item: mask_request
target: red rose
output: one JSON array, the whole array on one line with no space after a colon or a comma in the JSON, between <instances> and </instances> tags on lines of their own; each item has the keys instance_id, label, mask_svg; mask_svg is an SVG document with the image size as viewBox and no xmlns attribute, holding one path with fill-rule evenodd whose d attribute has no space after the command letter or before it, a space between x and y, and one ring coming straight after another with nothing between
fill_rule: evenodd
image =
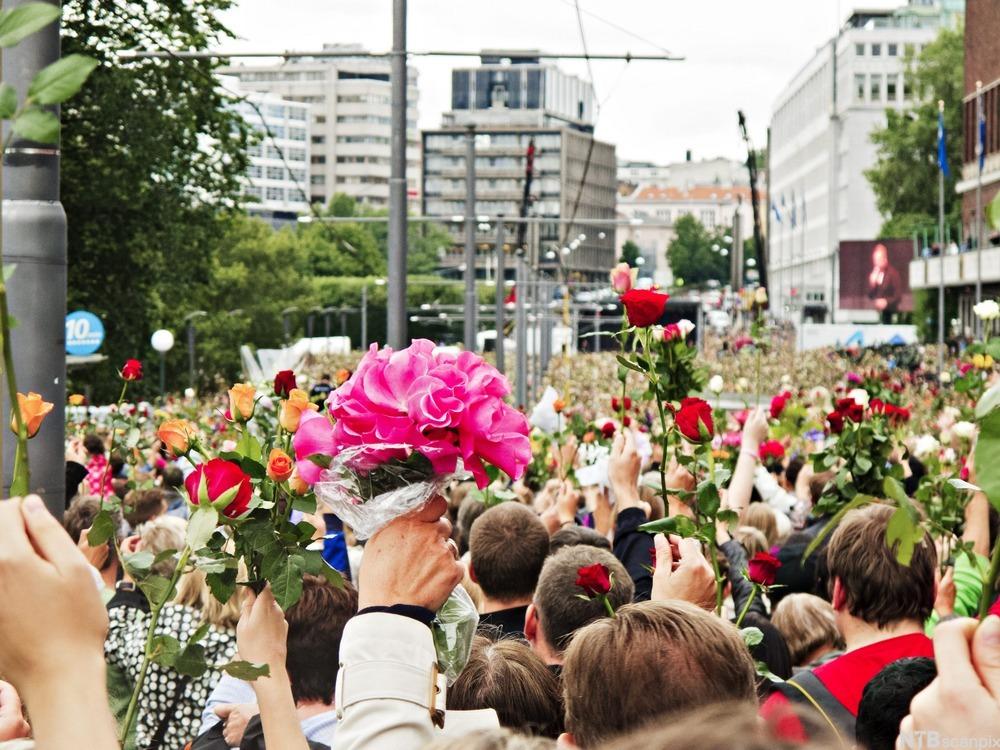
<instances>
[{"instance_id":1,"label":"red rose","mask_svg":"<svg viewBox=\"0 0 1000 750\"><path fill-rule=\"evenodd\" d=\"M844 425L844 417L842 413L838 411L835 411L828 414L826 419L829 425L830 432L834 434L839 434L843 431Z\"/></svg>"},{"instance_id":2,"label":"red rose","mask_svg":"<svg viewBox=\"0 0 1000 750\"><path fill-rule=\"evenodd\" d=\"M681 331L679 326L675 323L671 323L664 326L662 339L665 343L681 337Z\"/></svg>"},{"instance_id":3,"label":"red rose","mask_svg":"<svg viewBox=\"0 0 1000 750\"><path fill-rule=\"evenodd\" d=\"M606 565L597 563L592 565L578 568L577 574L576 585L584 589L587 595L593 597L607 595L611 588L610 572Z\"/></svg>"},{"instance_id":4,"label":"red rose","mask_svg":"<svg viewBox=\"0 0 1000 750\"><path fill-rule=\"evenodd\" d=\"M659 293L649 290L633 289L620 296L620 300L625 308L628 320L631 325L643 328L648 327L658 322L663 316L669 295Z\"/></svg>"},{"instance_id":5,"label":"red rose","mask_svg":"<svg viewBox=\"0 0 1000 750\"><path fill-rule=\"evenodd\" d=\"M767 440L762 443L758 450L758 456L760 460L765 462L770 461L781 461L785 455L785 451L783 446L778 440Z\"/></svg>"},{"instance_id":6,"label":"red rose","mask_svg":"<svg viewBox=\"0 0 1000 750\"><path fill-rule=\"evenodd\" d=\"M141 380L143 376L142 368L142 364L139 360L133 359L128 359L124 364L120 373L122 378L127 381L134 381Z\"/></svg>"},{"instance_id":7,"label":"red rose","mask_svg":"<svg viewBox=\"0 0 1000 750\"><path fill-rule=\"evenodd\" d=\"M614 434L616 429L614 423L610 421L603 424L600 430L605 438L611 438Z\"/></svg>"},{"instance_id":8,"label":"red rose","mask_svg":"<svg viewBox=\"0 0 1000 750\"><path fill-rule=\"evenodd\" d=\"M777 570L783 565L778 559L769 553L765 552L759 552L748 562L747 578L752 582L762 586L770 586L775 583Z\"/></svg>"},{"instance_id":9,"label":"red rose","mask_svg":"<svg viewBox=\"0 0 1000 750\"><path fill-rule=\"evenodd\" d=\"M779 419L786 406L788 400L787 395L783 393L772 398L770 405L770 417L773 419Z\"/></svg>"},{"instance_id":10,"label":"red rose","mask_svg":"<svg viewBox=\"0 0 1000 750\"><path fill-rule=\"evenodd\" d=\"M627 415L625 415L623 421L623 426L628 428L631 424L631 418Z\"/></svg>"},{"instance_id":11,"label":"red rose","mask_svg":"<svg viewBox=\"0 0 1000 750\"><path fill-rule=\"evenodd\" d=\"M959 474L959 478L963 481L968 481L970 474L970 469L968 465L968 459L963 457L961 468Z\"/></svg>"},{"instance_id":12,"label":"red rose","mask_svg":"<svg viewBox=\"0 0 1000 750\"><path fill-rule=\"evenodd\" d=\"M295 376L292 370L282 370L276 374L274 382L274 391L277 396L281 398L288 398L289 392L297 387Z\"/></svg>"},{"instance_id":13,"label":"red rose","mask_svg":"<svg viewBox=\"0 0 1000 750\"><path fill-rule=\"evenodd\" d=\"M712 416L712 408L704 399L692 397L682 399L680 408L676 411L674 416L676 425L683 436L691 442L702 443L710 441L714 434L714 426Z\"/></svg>"},{"instance_id":14,"label":"red rose","mask_svg":"<svg viewBox=\"0 0 1000 750\"><path fill-rule=\"evenodd\" d=\"M227 518L234 519L245 513L248 508L252 494L250 478L236 463L219 458L215 458L198 465L185 481L189 501L194 507L211 506L222 512Z\"/></svg>"},{"instance_id":15,"label":"red rose","mask_svg":"<svg viewBox=\"0 0 1000 750\"><path fill-rule=\"evenodd\" d=\"M857 423L864 421L864 408L852 398L843 398L836 401L836 411L840 413L843 417Z\"/></svg>"},{"instance_id":16,"label":"red rose","mask_svg":"<svg viewBox=\"0 0 1000 750\"><path fill-rule=\"evenodd\" d=\"M620 400L616 397L612 397L611 401L611 405L612 411L616 412L620 411L622 405Z\"/></svg>"}]
</instances>

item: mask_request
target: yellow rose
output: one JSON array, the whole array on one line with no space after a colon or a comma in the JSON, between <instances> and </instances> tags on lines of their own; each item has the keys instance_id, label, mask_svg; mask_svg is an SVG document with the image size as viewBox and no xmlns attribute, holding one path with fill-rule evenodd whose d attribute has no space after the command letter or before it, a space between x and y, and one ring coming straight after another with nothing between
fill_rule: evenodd
<instances>
[{"instance_id":1,"label":"yellow rose","mask_svg":"<svg viewBox=\"0 0 1000 750\"><path fill-rule=\"evenodd\" d=\"M53 410L53 404L43 400L41 394L30 392L26 395L17 392L18 407L23 421L25 425L28 439L34 437L37 433L45 416ZM16 419L16 414L11 419L11 429L15 435L18 434Z\"/></svg>"},{"instance_id":2,"label":"yellow rose","mask_svg":"<svg viewBox=\"0 0 1000 750\"><path fill-rule=\"evenodd\" d=\"M279 448L273 448L269 455L267 467L267 476L274 481L280 483L288 479L292 474L294 466L292 460L288 454Z\"/></svg>"},{"instance_id":3,"label":"yellow rose","mask_svg":"<svg viewBox=\"0 0 1000 750\"><path fill-rule=\"evenodd\" d=\"M298 429L302 413L308 410L318 410L318 406L310 402L307 393L300 389L292 389L289 393L289 397L281 403L279 415L279 422L282 428L294 434Z\"/></svg>"},{"instance_id":4,"label":"yellow rose","mask_svg":"<svg viewBox=\"0 0 1000 750\"><path fill-rule=\"evenodd\" d=\"M298 495L306 495L310 490L309 485L300 477L296 465L293 469L288 479L288 485L292 492Z\"/></svg>"},{"instance_id":5,"label":"yellow rose","mask_svg":"<svg viewBox=\"0 0 1000 750\"><path fill-rule=\"evenodd\" d=\"M230 407L230 415L233 420L248 421L253 415L255 404L256 389L252 384L246 383L237 383L228 392Z\"/></svg>"},{"instance_id":6,"label":"yellow rose","mask_svg":"<svg viewBox=\"0 0 1000 750\"><path fill-rule=\"evenodd\" d=\"M158 439L176 456L185 455L190 448L192 429L186 421L174 419L163 422L157 431Z\"/></svg>"},{"instance_id":7,"label":"yellow rose","mask_svg":"<svg viewBox=\"0 0 1000 750\"><path fill-rule=\"evenodd\" d=\"M68 399L69 404L73 406L79 406L83 404L86 400L84 395L80 394L71 394Z\"/></svg>"}]
</instances>

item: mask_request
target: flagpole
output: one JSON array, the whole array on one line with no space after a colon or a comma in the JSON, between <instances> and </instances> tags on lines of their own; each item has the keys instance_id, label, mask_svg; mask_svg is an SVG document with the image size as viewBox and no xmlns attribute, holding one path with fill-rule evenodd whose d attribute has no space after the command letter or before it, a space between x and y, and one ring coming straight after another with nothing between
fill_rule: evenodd
<instances>
[{"instance_id":1,"label":"flagpole","mask_svg":"<svg viewBox=\"0 0 1000 750\"><path fill-rule=\"evenodd\" d=\"M977 269L975 293L975 299L977 306L982 300L982 278L981 271L984 240L982 209L982 170L985 145L982 139L981 123L983 118L982 95L982 81L976 81L976 147L977 169L976 200L976 233L977 255ZM982 321L978 316L974 316L977 341L982 338Z\"/></svg>"},{"instance_id":2,"label":"flagpole","mask_svg":"<svg viewBox=\"0 0 1000 750\"><path fill-rule=\"evenodd\" d=\"M939 274L938 297L938 347L937 368L939 377L943 370L944 352L944 333L945 329L944 320L944 261L945 257L944 230L944 163L941 158L942 145L944 137L943 128L943 117L944 103L942 99L938 101L939 114L939 225L938 229L939 239Z\"/></svg>"}]
</instances>

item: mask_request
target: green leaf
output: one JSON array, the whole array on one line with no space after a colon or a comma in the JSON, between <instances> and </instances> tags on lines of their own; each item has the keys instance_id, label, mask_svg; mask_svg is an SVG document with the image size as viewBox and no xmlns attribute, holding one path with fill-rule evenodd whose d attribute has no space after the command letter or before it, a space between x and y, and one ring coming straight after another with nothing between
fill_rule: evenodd
<instances>
[{"instance_id":1,"label":"green leaf","mask_svg":"<svg viewBox=\"0 0 1000 750\"><path fill-rule=\"evenodd\" d=\"M265 579L270 582L273 595L281 608L285 611L296 602L301 595L302 587L302 568L305 560L299 555L276 555L273 563L263 571Z\"/></svg>"},{"instance_id":2,"label":"green leaf","mask_svg":"<svg viewBox=\"0 0 1000 750\"><path fill-rule=\"evenodd\" d=\"M150 569L154 563L155 557L151 552L145 550L123 555L123 560L126 570L131 572L136 571L145 571Z\"/></svg>"},{"instance_id":3,"label":"green leaf","mask_svg":"<svg viewBox=\"0 0 1000 750\"><path fill-rule=\"evenodd\" d=\"M2 279L4 283L8 282L11 278L16 270L18 264L4 264L2 267Z\"/></svg>"},{"instance_id":4,"label":"green leaf","mask_svg":"<svg viewBox=\"0 0 1000 750\"><path fill-rule=\"evenodd\" d=\"M307 457L307 460L322 468L329 468L332 461L332 457L324 454L317 454L313 454Z\"/></svg>"},{"instance_id":5,"label":"green leaf","mask_svg":"<svg viewBox=\"0 0 1000 750\"><path fill-rule=\"evenodd\" d=\"M87 538L88 544L92 547L96 547L106 543L111 539L115 531L115 525L110 512L106 510L102 510L95 517Z\"/></svg>"},{"instance_id":6,"label":"green leaf","mask_svg":"<svg viewBox=\"0 0 1000 750\"><path fill-rule=\"evenodd\" d=\"M196 678L200 677L206 673L210 667L205 658L205 649L202 644L189 642L176 658L174 663L174 667L179 673Z\"/></svg>"},{"instance_id":7,"label":"green leaf","mask_svg":"<svg viewBox=\"0 0 1000 750\"><path fill-rule=\"evenodd\" d=\"M803 555L803 560L807 559L821 543L825 538L836 526L849 511L874 501L874 497L868 495L858 494L848 503L841 507L825 526L821 530L807 547Z\"/></svg>"},{"instance_id":8,"label":"green leaf","mask_svg":"<svg viewBox=\"0 0 1000 750\"><path fill-rule=\"evenodd\" d=\"M30 108L21 113L13 122L13 131L29 140L49 144L58 142L60 129L59 120L53 113L35 108Z\"/></svg>"},{"instance_id":9,"label":"green leaf","mask_svg":"<svg viewBox=\"0 0 1000 750\"><path fill-rule=\"evenodd\" d=\"M327 582L336 587L342 589L344 588L344 579L341 573L324 562L324 564L319 573L327 580Z\"/></svg>"},{"instance_id":10,"label":"green leaf","mask_svg":"<svg viewBox=\"0 0 1000 750\"><path fill-rule=\"evenodd\" d=\"M47 3L35 2L24 4L10 10L0 13L0 47L7 48L15 45L28 36L40 30L60 17L61 13L60 6Z\"/></svg>"},{"instance_id":11,"label":"green leaf","mask_svg":"<svg viewBox=\"0 0 1000 750\"><path fill-rule=\"evenodd\" d=\"M924 532L914 511L907 505L897 508L890 518L886 532L886 542L890 549L894 551L898 562L904 566L909 566L915 546L923 540Z\"/></svg>"},{"instance_id":12,"label":"green leaf","mask_svg":"<svg viewBox=\"0 0 1000 750\"><path fill-rule=\"evenodd\" d=\"M618 363L623 367L627 368L640 373L645 373L645 371L640 365L635 362L628 359L618 354L617 359Z\"/></svg>"},{"instance_id":13,"label":"green leaf","mask_svg":"<svg viewBox=\"0 0 1000 750\"><path fill-rule=\"evenodd\" d=\"M154 636L152 641L154 660L156 663L169 668L173 667L178 656L181 651L181 644L174 636L164 634Z\"/></svg>"},{"instance_id":14,"label":"green leaf","mask_svg":"<svg viewBox=\"0 0 1000 750\"><path fill-rule=\"evenodd\" d=\"M1000 405L1000 383L997 383L984 392L976 404L975 411L975 418L980 421Z\"/></svg>"},{"instance_id":15,"label":"green leaf","mask_svg":"<svg viewBox=\"0 0 1000 750\"><path fill-rule=\"evenodd\" d=\"M953 478L948 479L948 484L958 490L976 492L981 491L981 488L966 481L959 478Z\"/></svg>"},{"instance_id":16,"label":"green leaf","mask_svg":"<svg viewBox=\"0 0 1000 750\"><path fill-rule=\"evenodd\" d=\"M979 421L980 430L974 455L977 481L993 506L1000 509L1000 409L991 411Z\"/></svg>"},{"instance_id":17,"label":"green leaf","mask_svg":"<svg viewBox=\"0 0 1000 750\"><path fill-rule=\"evenodd\" d=\"M226 569L219 573L210 573L206 574L206 582L214 598L221 603L226 603L232 596L236 587L237 569Z\"/></svg>"},{"instance_id":18,"label":"green leaf","mask_svg":"<svg viewBox=\"0 0 1000 750\"><path fill-rule=\"evenodd\" d=\"M752 627L745 627L740 629L740 633L746 646L751 648L759 644L763 641L763 633L759 628L750 626Z\"/></svg>"},{"instance_id":19,"label":"green leaf","mask_svg":"<svg viewBox=\"0 0 1000 750\"><path fill-rule=\"evenodd\" d=\"M0 84L0 118L5 119L12 118L16 111L18 103L16 90L9 84L5 82Z\"/></svg>"},{"instance_id":20,"label":"green leaf","mask_svg":"<svg viewBox=\"0 0 1000 750\"><path fill-rule=\"evenodd\" d=\"M127 448L132 449L137 446L141 437L141 433L138 427L132 427L129 431L126 437L125 444Z\"/></svg>"},{"instance_id":21,"label":"green leaf","mask_svg":"<svg viewBox=\"0 0 1000 750\"><path fill-rule=\"evenodd\" d=\"M694 536L698 531L693 521L688 516L673 516L646 523L640 526L638 530L653 534L661 533L668 534L675 534L685 538Z\"/></svg>"},{"instance_id":22,"label":"green leaf","mask_svg":"<svg viewBox=\"0 0 1000 750\"><path fill-rule=\"evenodd\" d=\"M205 547L218 526L219 516L217 511L209 506L201 506L191 515L188 521L186 540L192 550L199 550Z\"/></svg>"},{"instance_id":23,"label":"green leaf","mask_svg":"<svg viewBox=\"0 0 1000 750\"><path fill-rule=\"evenodd\" d=\"M871 460L865 456L859 454L854 462L859 474L865 474L871 471L873 465Z\"/></svg>"},{"instance_id":24,"label":"green leaf","mask_svg":"<svg viewBox=\"0 0 1000 750\"><path fill-rule=\"evenodd\" d=\"M884 479L883 484L883 490L887 498L892 500L901 505L908 504L908 500L903 485L895 478L889 476Z\"/></svg>"},{"instance_id":25,"label":"green leaf","mask_svg":"<svg viewBox=\"0 0 1000 750\"><path fill-rule=\"evenodd\" d=\"M138 586L146 595L151 605L164 603L169 597L171 593L171 588L169 579L159 575L152 575L138 582Z\"/></svg>"},{"instance_id":26,"label":"green leaf","mask_svg":"<svg viewBox=\"0 0 1000 750\"><path fill-rule=\"evenodd\" d=\"M56 61L43 69L34 77L28 90L28 98L36 104L51 105L62 103L79 91L90 74L98 65L98 60L79 54L71 54Z\"/></svg>"},{"instance_id":27,"label":"green leaf","mask_svg":"<svg viewBox=\"0 0 1000 750\"><path fill-rule=\"evenodd\" d=\"M761 661L755 661L755 670L756 674L767 679L772 682L777 683L784 683L784 680L773 673L765 663Z\"/></svg>"},{"instance_id":28,"label":"green leaf","mask_svg":"<svg viewBox=\"0 0 1000 750\"><path fill-rule=\"evenodd\" d=\"M211 626L209 622L203 622L198 628L190 637L188 640L188 645L202 641L209 631Z\"/></svg>"},{"instance_id":29,"label":"green leaf","mask_svg":"<svg viewBox=\"0 0 1000 750\"><path fill-rule=\"evenodd\" d=\"M269 665L253 663L246 661L233 661L228 663L217 666L216 669L223 671L234 678L246 681L253 681L261 677L265 677L269 675Z\"/></svg>"}]
</instances>

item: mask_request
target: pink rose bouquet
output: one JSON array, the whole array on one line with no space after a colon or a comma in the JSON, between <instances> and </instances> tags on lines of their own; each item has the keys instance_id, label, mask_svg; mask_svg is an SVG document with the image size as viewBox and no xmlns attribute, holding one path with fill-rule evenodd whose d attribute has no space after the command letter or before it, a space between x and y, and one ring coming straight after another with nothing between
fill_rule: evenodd
<instances>
[{"instance_id":1,"label":"pink rose bouquet","mask_svg":"<svg viewBox=\"0 0 1000 750\"><path fill-rule=\"evenodd\" d=\"M351 377L328 397L328 415L304 413L293 443L302 480L314 485L317 496L334 507L362 538L368 536L394 517L418 507L440 489L441 484L462 469L472 474L481 489L493 480L487 467L494 467L516 480L522 476L531 459L528 424L524 415L504 401L511 389L505 377L473 352L451 353L440 350L429 340L416 340L401 352L373 345Z\"/></svg>"}]
</instances>

